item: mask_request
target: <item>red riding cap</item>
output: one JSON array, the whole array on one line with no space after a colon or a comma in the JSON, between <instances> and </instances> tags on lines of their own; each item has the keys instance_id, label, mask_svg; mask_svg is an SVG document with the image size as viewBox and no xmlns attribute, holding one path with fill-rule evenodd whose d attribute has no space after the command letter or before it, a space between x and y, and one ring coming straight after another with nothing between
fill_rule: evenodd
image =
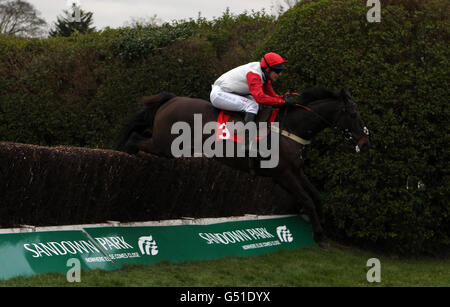
<instances>
[{"instance_id":1,"label":"red riding cap","mask_svg":"<svg viewBox=\"0 0 450 307\"><path fill-rule=\"evenodd\" d=\"M270 53L266 53L261 59L260 64L262 68L267 68L265 67L274 68L284 68L283 65L284 67L283 63L287 63L287 60L285 60L279 55L275 53L271 52Z\"/></svg>"}]
</instances>

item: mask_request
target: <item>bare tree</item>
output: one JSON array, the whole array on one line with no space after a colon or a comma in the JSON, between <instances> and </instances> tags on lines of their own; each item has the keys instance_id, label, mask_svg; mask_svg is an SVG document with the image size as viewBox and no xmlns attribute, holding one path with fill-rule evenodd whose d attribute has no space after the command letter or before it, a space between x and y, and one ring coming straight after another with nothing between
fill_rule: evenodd
<instances>
[{"instance_id":1,"label":"bare tree","mask_svg":"<svg viewBox=\"0 0 450 307\"><path fill-rule=\"evenodd\" d=\"M40 13L36 10L32 4L22 0L0 0L0 34L13 35L27 37L35 37L43 34L44 32L43 27L47 24L45 20L39 17Z\"/></svg>"}]
</instances>

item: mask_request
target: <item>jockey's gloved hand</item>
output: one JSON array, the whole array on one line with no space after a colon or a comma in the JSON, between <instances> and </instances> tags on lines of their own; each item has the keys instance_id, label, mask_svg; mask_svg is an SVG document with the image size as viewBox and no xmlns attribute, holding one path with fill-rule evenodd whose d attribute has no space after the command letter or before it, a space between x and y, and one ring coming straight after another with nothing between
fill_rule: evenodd
<instances>
[{"instance_id":1,"label":"jockey's gloved hand","mask_svg":"<svg viewBox=\"0 0 450 307\"><path fill-rule=\"evenodd\" d=\"M300 96L297 94L285 94L283 98L284 98L285 103L288 105L292 105L299 104L300 102Z\"/></svg>"}]
</instances>

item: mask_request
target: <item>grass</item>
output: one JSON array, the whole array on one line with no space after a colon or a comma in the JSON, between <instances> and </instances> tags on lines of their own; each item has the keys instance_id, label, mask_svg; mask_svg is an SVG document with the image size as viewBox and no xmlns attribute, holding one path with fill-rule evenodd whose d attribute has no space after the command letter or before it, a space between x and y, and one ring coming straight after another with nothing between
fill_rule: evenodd
<instances>
[{"instance_id":1,"label":"grass","mask_svg":"<svg viewBox=\"0 0 450 307\"><path fill-rule=\"evenodd\" d=\"M94 270L81 272L81 283L68 283L64 274L47 274L29 277L20 277L5 281L0 281L0 286L81 286L85 287L96 286L131 286L186 287L276 287L323 286L387 286L442 286L446 287L450 286L450 259L435 259L431 258L413 259L402 259L335 244L329 253L315 246L287 251L280 251L260 256L244 258L230 257L217 260L182 263L172 263L164 262L153 266L133 265L126 266L119 270L113 271ZM369 283L365 277L370 268L365 265L370 258L379 258L381 265L381 283Z\"/></svg>"}]
</instances>

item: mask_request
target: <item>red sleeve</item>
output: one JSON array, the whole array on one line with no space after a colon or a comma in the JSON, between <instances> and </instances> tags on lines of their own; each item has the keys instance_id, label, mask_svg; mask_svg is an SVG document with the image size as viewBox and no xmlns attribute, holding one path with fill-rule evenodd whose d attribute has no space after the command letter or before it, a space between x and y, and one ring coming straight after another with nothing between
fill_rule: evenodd
<instances>
[{"instance_id":1,"label":"red sleeve","mask_svg":"<svg viewBox=\"0 0 450 307\"><path fill-rule=\"evenodd\" d=\"M284 103L284 100L279 96L274 93L271 85L269 85L273 92L276 96L269 95L264 92L261 77L257 74L252 72L248 72L246 76L250 92L250 93L255 99L259 103L265 105L280 105Z\"/></svg>"},{"instance_id":2,"label":"red sleeve","mask_svg":"<svg viewBox=\"0 0 450 307\"><path fill-rule=\"evenodd\" d=\"M277 97L281 98L283 97L275 93L272 86L272 83L269 79L263 86L263 91L268 95L273 97Z\"/></svg>"}]
</instances>

